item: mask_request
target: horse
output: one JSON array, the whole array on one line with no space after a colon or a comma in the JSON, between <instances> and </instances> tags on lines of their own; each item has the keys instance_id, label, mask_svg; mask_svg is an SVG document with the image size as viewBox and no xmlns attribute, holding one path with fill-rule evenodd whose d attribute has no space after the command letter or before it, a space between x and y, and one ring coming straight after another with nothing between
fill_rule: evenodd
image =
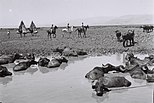
<instances>
[{"instance_id":1,"label":"horse","mask_svg":"<svg viewBox=\"0 0 154 103\"><path fill-rule=\"evenodd\" d=\"M69 37L73 31L74 27L75 26L71 26L69 30L69 28L66 28L62 29L63 34L62 32L63 37L65 36L63 35L67 33L70 34Z\"/></svg>"},{"instance_id":2,"label":"horse","mask_svg":"<svg viewBox=\"0 0 154 103\"><path fill-rule=\"evenodd\" d=\"M123 45L124 47L128 46L134 46L135 41L134 43L134 37L135 35L134 30L128 30L128 33L122 35L123 41ZM129 41L129 45L128 44Z\"/></svg>"},{"instance_id":3,"label":"horse","mask_svg":"<svg viewBox=\"0 0 154 103\"><path fill-rule=\"evenodd\" d=\"M56 29L58 29L57 25L56 27L55 25L52 30L52 28L49 30L47 30L48 38L52 39L51 38L51 34L53 34L53 38L56 38Z\"/></svg>"},{"instance_id":4,"label":"horse","mask_svg":"<svg viewBox=\"0 0 154 103\"><path fill-rule=\"evenodd\" d=\"M78 31L78 37L81 37L82 39L81 33L83 33L83 37L87 38L86 37L86 32L89 27L88 25L86 26L80 27L75 30L76 31Z\"/></svg>"}]
</instances>

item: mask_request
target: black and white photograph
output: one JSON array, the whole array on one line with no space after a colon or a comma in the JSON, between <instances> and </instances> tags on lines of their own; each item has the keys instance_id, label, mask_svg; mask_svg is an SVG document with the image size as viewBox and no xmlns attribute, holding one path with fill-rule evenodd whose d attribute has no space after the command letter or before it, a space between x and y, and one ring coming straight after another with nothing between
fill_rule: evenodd
<instances>
[{"instance_id":1,"label":"black and white photograph","mask_svg":"<svg viewBox=\"0 0 154 103\"><path fill-rule=\"evenodd\" d=\"M154 103L154 30L154 0L0 0L0 103Z\"/></svg>"}]
</instances>

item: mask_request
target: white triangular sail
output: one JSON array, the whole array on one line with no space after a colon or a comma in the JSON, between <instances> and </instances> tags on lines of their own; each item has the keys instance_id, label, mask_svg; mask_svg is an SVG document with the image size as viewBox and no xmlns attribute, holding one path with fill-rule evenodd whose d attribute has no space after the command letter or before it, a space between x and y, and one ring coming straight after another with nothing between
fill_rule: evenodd
<instances>
[{"instance_id":1,"label":"white triangular sail","mask_svg":"<svg viewBox=\"0 0 154 103\"><path fill-rule=\"evenodd\" d=\"M33 32L33 33L37 33L37 29L36 26L32 20L30 27L30 30L34 31Z\"/></svg>"},{"instance_id":2,"label":"white triangular sail","mask_svg":"<svg viewBox=\"0 0 154 103\"><path fill-rule=\"evenodd\" d=\"M27 30L25 25L23 21L22 20L19 26L19 32L22 31L22 33L27 33Z\"/></svg>"}]
</instances>

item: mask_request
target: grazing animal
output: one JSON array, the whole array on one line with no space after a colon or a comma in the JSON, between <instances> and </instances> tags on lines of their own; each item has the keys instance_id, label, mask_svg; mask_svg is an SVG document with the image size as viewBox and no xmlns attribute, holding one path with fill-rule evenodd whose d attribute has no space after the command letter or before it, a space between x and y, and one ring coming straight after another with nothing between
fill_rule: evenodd
<instances>
[{"instance_id":1,"label":"grazing animal","mask_svg":"<svg viewBox=\"0 0 154 103\"><path fill-rule=\"evenodd\" d=\"M12 74L13 73L9 72L7 68L3 66L0 65L0 77L11 76Z\"/></svg>"},{"instance_id":2,"label":"grazing animal","mask_svg":"<svg viewBox=\"0 0 154 103\"><path fill-rule=\"evenodd\" d=\"M37 64L37 62L32 60L33 61L29 61L21 62L13 67L13 70L16 71L21 71L26 70L32 65Z\"/></svg>"},{"instance_id":3,"label":"grazing animal","mask_svg":"<svg viewBox=\"0 0 154 103\"><path fill-rule=\"evenodd\" d=\"M84 26L76 29L75 31L79 32L78 33L78 37L81 37L82 39L82 35L81 35L83 32L83 37L87 38L86 37L86 34L88 28L89 28L88 24L87 26Z\"/></svg>"},{"instance_id":4,"label":"grazing animal","mask_svg":"<svg viewBox=\"0 0 154 103\"><path fill-rule=\"evenodd\" d=\"M107 88L121 87L129 87L131 84L132 83L123 77L115 76L111 77L106 76L99 78L100 79L96 82L94 82L96 83L92 85L92 88L96 91L96 95L98 96L102 96L104 92L109 91L111 91Z\"/></svg>"},{"instance_id":5,"label":"grazing animal","mask_svg":"<svg viewBox=\"0 0 154 103\"><path fill-rule=\"evenodd\" d=\"M16 54L10 55L4 55L0 56L0 65L5 64L12 63L17 59L23 59L24 58L22 54L14 53Z\"/></svg>"},{"instance_id":6,"label":"grazing animal","mask_svg":"<svg viewBox=\"0 0 154 103\"><path fill-rule=\"evenodd\" d=\"M153 32L153 26L151 25L144 25L140 27L143 28L143 32L144 32L148 33Z\"/></svg>"},{"instance_id":7,"label":"grazing animal","mask_svg":"<svg viewBox=\"0 0 154 103\"><path fill-rule=\"evenodd\" d=\"M128 30L128 33L127 34L123 34L122 36L123 42L123 47L132 46L134 46L135 42L134 41L134 37L135 35L134 30ZM129 43L129 44L128 45L128 43Z\"/></svg>"},{"instance_id":8,"label":"grazing animal","mask_svg":"<svg viewBox=\"0 0 154 103\"><path fill-rule=\"evenodd\" d=\"M50 38L52 38L51 35L52 34L53 34L53 38L56 38L56 30L59 28L56 26L54 26L52 30L52 28L49 30L47 30L48 38L52 39Z\"/></svg>"},{"instance_id":9,"label":"grazing animal","mask_svg":"<svg viewBox=\"0 0 154 103\"><path fill-rule=\"evenodd\" d=\"M65 34L69 34L69 38L71 34L74 30L74 26L71 26L71 28L66 28L62 29L63 34L62 32L63 38Z\"/></svg>"}]
</instances>

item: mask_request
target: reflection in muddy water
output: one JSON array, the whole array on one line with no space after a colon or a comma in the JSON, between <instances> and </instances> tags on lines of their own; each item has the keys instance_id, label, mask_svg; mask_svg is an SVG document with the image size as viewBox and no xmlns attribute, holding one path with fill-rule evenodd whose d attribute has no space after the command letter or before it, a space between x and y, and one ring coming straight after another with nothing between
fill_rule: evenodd
<instances>
[{"instance_id":1,"label":"reflection in muddy water","mask_svg":"<svg viewBox=\"0 0 154 103\"><path fill-rule=\"evenodd\" d=\"M103 103L104 100L109 98L109 93L105 93L104 95L100 97L95 95L95 93L92 93L92 98L94 98L95 99L97 103Z\"/></svg>"},{"instance_id":2,"label":"reflection in muddy water","mask_svg":"<svg viewBox=\"0 0 154 103\"><path fill-rule=\"evenodd\" d=\"M13 68L14 65L6 65L6 66L13 74L13 76L9 78L11 79L4 78L0 78L0 91L0 100L4 103L152 103L152 91L153 93L152 87L153 83L152 82L150 87L145 80L139 80L133 79L128 75L130 74L117 73L113 75L116 75L123 76L127 79L132 82L132 83L131 87L136 86L148 85L143 87L130 89L124 89L111 91L105 94L101 97L96 96L94 91L92 90L90 82L85 78L85 74L97 66L101 66L103 64L110 63L114 65L122 65L123 63L123 55L119 54L114 54L116 55L112 55L106 56L108 55L88 57L70 58L66 58L70 61L67 64L63 63L60 67L54 68L49 68L37 66L33 66L29 68L25 71L17 72L13 72L12 68ZM142 58L146 55L141 55ZM140 54L136 56L140 57ZM113 74L108 74L111 75Z\"/></svg>"},{"instance_id":3,"label":"reflection in muddy water","mask_svg":"<svg viewBox=\"0 0 154 103\"><path fill-rule=\"evenodd\" d=\"M12 76L7 76L9 77L0 78L0 84L6 85L10 82L12 81Z\"/></svg>"},{"instance_id":4,"label":"reflection in muddy water","mask_svg":"<svg viewBox=\"0 0 154 103\"><path fill-rule=\"evenodd\" d=\"M25 75L23 74L28 73L32 75L36 72L38 71L38 67L31 66L33 67L29 67L27 70L21 71L19 71L15 72L17 71L12 72L16 75Z\"/></svg>"}]
</instances>

